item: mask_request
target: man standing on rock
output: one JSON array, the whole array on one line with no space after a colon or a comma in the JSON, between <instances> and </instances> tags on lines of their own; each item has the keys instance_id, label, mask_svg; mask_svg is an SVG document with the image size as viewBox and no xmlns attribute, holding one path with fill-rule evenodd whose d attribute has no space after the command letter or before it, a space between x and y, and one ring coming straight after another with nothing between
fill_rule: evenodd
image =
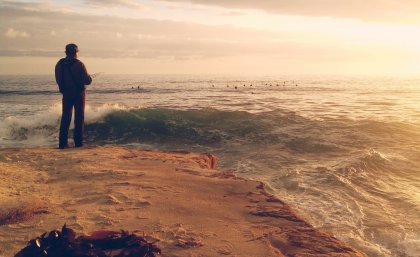
<instances>
[{"instance_id":1,"label":"man standing on rock","mask_svg":"<svg viewBox=\"0 0 420 257\"><path fill-rule=\"evenodd\" d=\"M66 57L59 60L55 67L55 75L56 81L59 87L59 90L62 95L62 114L59 135L59 148L61 149L68 148L68 132L71 121L73 108L75 112L74 125L74 135L73 135L75 147L83 147L84 125L85 93L86 85L90 85L92 81L91 77L88 73L84 64L77 59L78 55L78 46L74 44L68 44L65 48Z\"/></svg>"}]
</instances>

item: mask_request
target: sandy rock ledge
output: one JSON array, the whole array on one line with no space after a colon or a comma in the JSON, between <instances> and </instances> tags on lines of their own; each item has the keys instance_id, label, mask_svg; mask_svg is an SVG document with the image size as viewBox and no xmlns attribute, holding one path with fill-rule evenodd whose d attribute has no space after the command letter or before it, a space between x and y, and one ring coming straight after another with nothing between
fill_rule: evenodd
<instances>
[{"instance_id":1,"label":"sandy rock ledge","mask_svg":"<svg viewBox=\"0 0 420 257\"><path fill-rule=\"evenodd\" d=\"M24 246L28 240L53 229L59 228L65 223L79 233L87 234L96 230L126 230L143 235L150 241L157 240L164 256L251 256L255 257L278 256L367 256L329 235L315 229L299 217L283 202L267 193L262 183L238 178L230 173L217 170L217 158L211 155L182 152L165 152L143 151L117 147L88 147L81 149L0 149L0 256L11 256Z\"/></svg>"}]
</instances>

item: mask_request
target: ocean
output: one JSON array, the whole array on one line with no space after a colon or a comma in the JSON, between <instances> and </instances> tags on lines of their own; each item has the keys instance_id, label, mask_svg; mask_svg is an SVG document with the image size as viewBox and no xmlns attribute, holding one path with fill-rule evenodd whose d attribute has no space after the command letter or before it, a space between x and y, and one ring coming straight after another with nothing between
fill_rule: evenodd
<instances>
[{"instance_id":1,"label":"ocean","mask_svg":"<svg viewBox=\"0 0 420 257\"><path fill-rule=\"evenodd\" d=\"M100 74L87 89L86 124L86 145L118 145L140 149L177 150L214 153L219 159L221 169L232 171L239 176L265 182L271 192L286 202L314 227L324 230L371 256L420 256L420 78L325 77L240 77L165 75L118 75ZM0 76L0 148L44 147L57 148L61 106L61 99L53 76Z\"/></svg>"}]
</instances>

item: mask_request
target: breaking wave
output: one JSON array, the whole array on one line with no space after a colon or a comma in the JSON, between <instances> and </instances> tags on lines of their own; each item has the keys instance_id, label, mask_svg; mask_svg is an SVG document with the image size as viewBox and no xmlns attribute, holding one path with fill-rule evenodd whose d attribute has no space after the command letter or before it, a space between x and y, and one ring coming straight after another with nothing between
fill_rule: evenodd
<instances>
[{"instance_id":1,"label":"breaking wave","mask_svg":"<svg viewBox=\"0 0 420 257\"><path fill-rule=\"evenodd\" d=\"M97 144L115 143L120 144L149 142L147 143L182 143L215 146L238 143L260 145L272 145L297 154L322 154L339 153L355 146L360 147L371 143L385 135L392 135L389 142L415 137L419 138L416 127L407 130L407 125L402 128L399 124L374 121L360 121L344 120L324 121L312 120L298 115L294 113L280 110L261 113L250 113L243 111L228 111L213 109L185 110L167 109L129 108L118 105L105 105L95 108L86 106L86 136L88 143ZM8 117L1 121L0 130L0 137L6 147L13 147L13 144L28 143L35 140L38 147L40 141L45 140L43 146L51 145L57 137L61 109L60 105L55 105L44 113L32 116Z\"/></svg>"}]
</instances>

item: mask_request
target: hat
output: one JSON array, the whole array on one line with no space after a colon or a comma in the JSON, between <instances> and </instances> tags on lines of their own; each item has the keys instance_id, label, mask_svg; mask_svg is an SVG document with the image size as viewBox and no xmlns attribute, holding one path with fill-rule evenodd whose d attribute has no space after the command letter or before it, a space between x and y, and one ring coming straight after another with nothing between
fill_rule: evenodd
<instances>
[{"instance_id":1,"label":"hat","mask_svg":"<svg viewBox=\"0 0 420 257\"><path fill-rule=\"evenodd\" d=\"M74 53L78 52L78 46L76 44L72 43L67 45L66 45L65 49L65 53L68 55L69 54L76 54Z\"/></svg>"}]
</instances>

